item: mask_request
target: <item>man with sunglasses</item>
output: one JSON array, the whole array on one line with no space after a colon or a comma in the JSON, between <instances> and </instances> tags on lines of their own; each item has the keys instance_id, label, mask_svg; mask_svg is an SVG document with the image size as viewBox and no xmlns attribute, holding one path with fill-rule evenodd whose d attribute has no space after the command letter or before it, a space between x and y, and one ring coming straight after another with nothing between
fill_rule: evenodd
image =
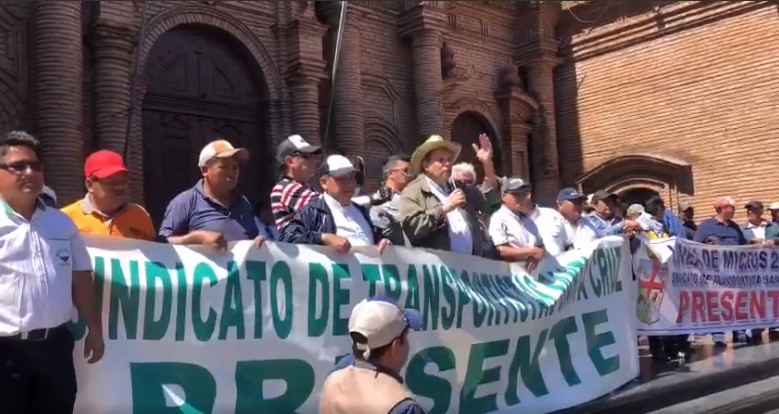
<instances>
[{"instance_id":1,"label":"man with sunglasses","mask_svg":"<svg viewBox=\"0 0 779 414\"><path fill-rule=\"evenodd\" d=\"M295 214L317 195L306 183L313 178L316 170L316 161L313 156L321 154L321 148L310 144L299 135L290 135L278 146L276 158L279 163L281 178L272 189L270 197L272 211L279 232L283 231L284 227L291 221Z\"/></svg>"},{"instance_id":2,"label":"man with sunglasses","mask_svg":"<svg viewBox=\"0 0 779 414\"><path fill-rule=\"evenodd\" d=\"M121 155L113 151L107 150L100 150L93 153L87 158L84 166L85 182L87 193L83 199L77 201L62 209L74 222L81 233L138 239L151 241L156 239L156 234L149 213L140 205L128 202L128 170Z\"/></svg>"},{"instance_id":3,"label":"man with sunglasses","mask_svg":"<svg viewBox=\"0 0 779 414\"><path fill-rule=\"evenodd\" d=\"M405 241L399 219L400 194L412 178L410 171L410 156L399 154L388 158L383 167L384 182L381 188L374 193L371 197L370 217L373 224L378 228L396 245L404 245Z\"/></svg>"},{"instance_id":4,"label":"man with sunglasses","mask_svg":"<svg viewBox=\"0 0 779 414\"><path fill-rule=\"evenodd\" d=\"M44 183L43 166L39 159L39 141L32 136L22 131L13 131L0 140L0 246L0 326L0 413L22 413L71 414L74 407L77 385L73 361L74 338L68 327L74 306L85 319L88 330L85 339L84 354L90 364L99 361L104 353L101 318L97 307L91 260L83 240L73 222L59 210L47 206L39 199Z\"/></svg>"}]
</instances>

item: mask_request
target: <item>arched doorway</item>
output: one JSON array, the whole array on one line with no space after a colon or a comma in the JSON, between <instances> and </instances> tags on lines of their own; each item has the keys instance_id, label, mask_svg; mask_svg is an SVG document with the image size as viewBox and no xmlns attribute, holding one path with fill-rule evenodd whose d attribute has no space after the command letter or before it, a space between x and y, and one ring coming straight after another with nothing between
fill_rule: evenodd
<instances>
[{"instance_id":1,"label":"arched doorway","mask_svg":"<svg viewBox=\"0 0 779 414\"><path fill-rule=\"evenodd\" d=\"M272 182L272 152L269 147L267 106L268 94L262 71L242 44L228 34L209 26L193 25L178 27L160 36L150 51L144 71L147 88L143 103L144 183L146 205L156 224L160 222L168 202L178 193L192 186L201 177L196 162L203 146L214 139L227 138L234 146L249 149L251 156L250 162L242 169L239 188L254 205L261 201L266 203Z\"/></svg>"},{"instance_id":2,"label":"arched doorway","mask_svg":"<svg viewBox=\"0 0 779 414\"><path fill-rule=\"evenodd\" d=\"M643 187L638 187L622 191L618 194L623 203L625 203L629 205L634 204L639 204L644 205L646 201L650 198L659 196L658 192L652 189Z\"/></svg>"},{"instance_id":3,"label":"arched doorway","mask_svg":"<svg viewBox=\"0 0 779 414\"><path fill-rule=\"evenodd\" d=\"M488 134L491 139L493 146L493 161L498 175L502 174L501 150L499 140L495 132L486 119L481 115L475 112L469 111L465 111L454 119L452 126L452 131L451 136L453 141L462 145L462 150L456 162L468 162L473 164L476 170L479 182L483 177L483 169L472 148L472 144L477 143L479 135L483 133Z\"/></svg>"}]
</instances>

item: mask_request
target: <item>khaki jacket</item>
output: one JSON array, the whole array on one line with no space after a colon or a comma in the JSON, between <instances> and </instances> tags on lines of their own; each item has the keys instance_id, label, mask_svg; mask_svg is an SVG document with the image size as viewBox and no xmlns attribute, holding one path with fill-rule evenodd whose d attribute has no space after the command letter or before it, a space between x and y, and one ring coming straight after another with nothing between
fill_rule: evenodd
<instances>
[{"instance_id":1,"label":"khaki jacket","mask_svg":"<svg viewBox=\"0 0 779 414\"><path fill-rule=\"evenodd\" d=\"M409 184L401 194L399 214L402 229L412 246L449 251L451 247L446 217L443 211L443 205L430 189L425 175L421 174ZM473 241L473 254L479 256L485 256L486 235L484 229L479 220L481 212L486 210L485 195L476 187L469 187L465 189L467 204L465 208L466 218L469 224ZM498 190L490 190L490 195L494 197L492 193Z\"/></svg>"},{"instance_id":2,"label":"khaki jacket","mask_svg":"<svg viewBox=\"0 0 779 414\"><path fill-rule=\"evenodd\" d=\"M400 381L389 374L379 370L361 366L350 366L331 373L324 382L320 403L319 414L387 414L399 403L404 400L413 398Z\"/></svg>"}]
</instances>

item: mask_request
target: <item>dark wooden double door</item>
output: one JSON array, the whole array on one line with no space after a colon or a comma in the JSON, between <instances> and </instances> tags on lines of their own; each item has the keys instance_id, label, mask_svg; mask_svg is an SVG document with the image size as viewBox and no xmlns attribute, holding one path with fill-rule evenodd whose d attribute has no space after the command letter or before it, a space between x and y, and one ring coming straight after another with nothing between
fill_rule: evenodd
<instances>
[{"instance_id":1,"label":"dark wooden double door","mask_svg":"<svg viewBox=\"0 0 779 414\"><path fill-rule=\"evenodd\" d=\"M161 220L168 202L178 193L193 186L201 176L197 163L200 151L211 140L225 138L235 146L249 149L251 156L249 163L242 168L238 187L255 206L260 202L266 202L273 181L271 165L267 108L267 90L260 70L248 57L243 46L222 34L203 27L189 27L173 30L162 35L153 47L147 61L144 73L147 89L143 104L144 176L145 203L157 226Z\"/></svg>"}]
</instances>

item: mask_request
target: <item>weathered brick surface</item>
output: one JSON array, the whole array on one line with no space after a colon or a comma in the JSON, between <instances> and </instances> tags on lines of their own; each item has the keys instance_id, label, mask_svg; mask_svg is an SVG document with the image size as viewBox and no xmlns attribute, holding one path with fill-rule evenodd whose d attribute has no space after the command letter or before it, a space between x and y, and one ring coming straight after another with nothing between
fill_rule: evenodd
<instances>
[{"instance_id":1,"label":"weathered brick surface","mask_svg":"<svg viewBox=\"0 0 779 414\"><path fill-rule=\"evenodd\" d=\"M692 164L695 194L679 194L678 198L693 200L699 219L711 213L711 202L716 195L731 194L740 204L752 199L779 201L775 175L777 164L774 147L779 137L779 23L776 5L769 2L675 2L653 10L651 2L635 2L631 5L615 3L605 10L601 5L574 9L575 15L564 16L562 35L566 62L557 69L556 87L559 146L563 181L570 185L582 174L615 157L629 153L649 153L678 158ZM671 182L649 182L662 173L636 165L624 184L648 187L659 184L661 192L667 199L677 199ZM587 22L595 20L595 24L580 24L576 19Z\"/></svg>"},{"instance_id":2,"label":"weathered brick surface","mask_svg":"<svg viewBox=\"0 0 779 414\"><path fill-rule=\"evenodd\" d=\"M430 133L440 124L440 134L463 141L473 140L452 127L456 123L483 130L494 137L499 169L535 179L541 198L548 202L560 184L568 185L603 163L629 153L654 154L691 164L695 188L689 190L669 176L671 169L639 157L583 184L620 190L642 188L658 189L671 203L691 196L702 216L715 195L726 192L739 198L779 199L770 172L774 165L770 144L779 134L777 113L779 98L779 26L776 7L766 2L603 2L583 2L560 15L556 36L561 42L561 65L555 66L555 26L560 8L552 3L540 6L507 2L426 2L424 8L436 11L410 25L407 20L412 2L354 1L347 36L337 106L343 108L334 118L334 148L365 156L369 166L368 188L379 183L381 161L391 153L414 150L421 132ZM28 103L27 87L53 96L66 90L64 84L45 85L54 72L36 72L39 65L62 58L54 48L37 63L34 49L8 48L6 70L0 71L0 122L3 128L33 126L64 141L48 139L46 155L52 181L76 173L81 153L63 145L79 136L84 150L99 147L122 149L130 92L131 44L141 22L139 2L103 2L85 8L84 23L60 24L71 40L86 34L84 65L60 65L65 80L81 76L84 104L57 123L69 101ZM316 142L323 126L321 109L329 103L326 88L333 32L316 2L168 1L148 3L147 32L138 50L143 69L156 39L173 28L186 24L221 31L236 39L247 59L261 68L267 90L268 152L289 132L305 133ZM32 5L11 2L0 8L16 46L27 36L44 41L47 31L32 19ZM132 116L128 158L133 174L132 195L136 200L143 201L143 125L140 105ZM444 42L454 55L454 70L441 74L439 48ZM81 182L70 181L54 184L68 194L81 191ZM139 105L143 100L146 83L142 77L138 83ZM87 121L81 134L74 131L78 123ZM35 109L34 126L26 121ZM465 147L464 156L472 158L472 149ZM519 65L518 76L506 77ZM29 64L32 79L24 79ZM746 166L749 173L734 170Z\"/></svg>"}]
</instances>

